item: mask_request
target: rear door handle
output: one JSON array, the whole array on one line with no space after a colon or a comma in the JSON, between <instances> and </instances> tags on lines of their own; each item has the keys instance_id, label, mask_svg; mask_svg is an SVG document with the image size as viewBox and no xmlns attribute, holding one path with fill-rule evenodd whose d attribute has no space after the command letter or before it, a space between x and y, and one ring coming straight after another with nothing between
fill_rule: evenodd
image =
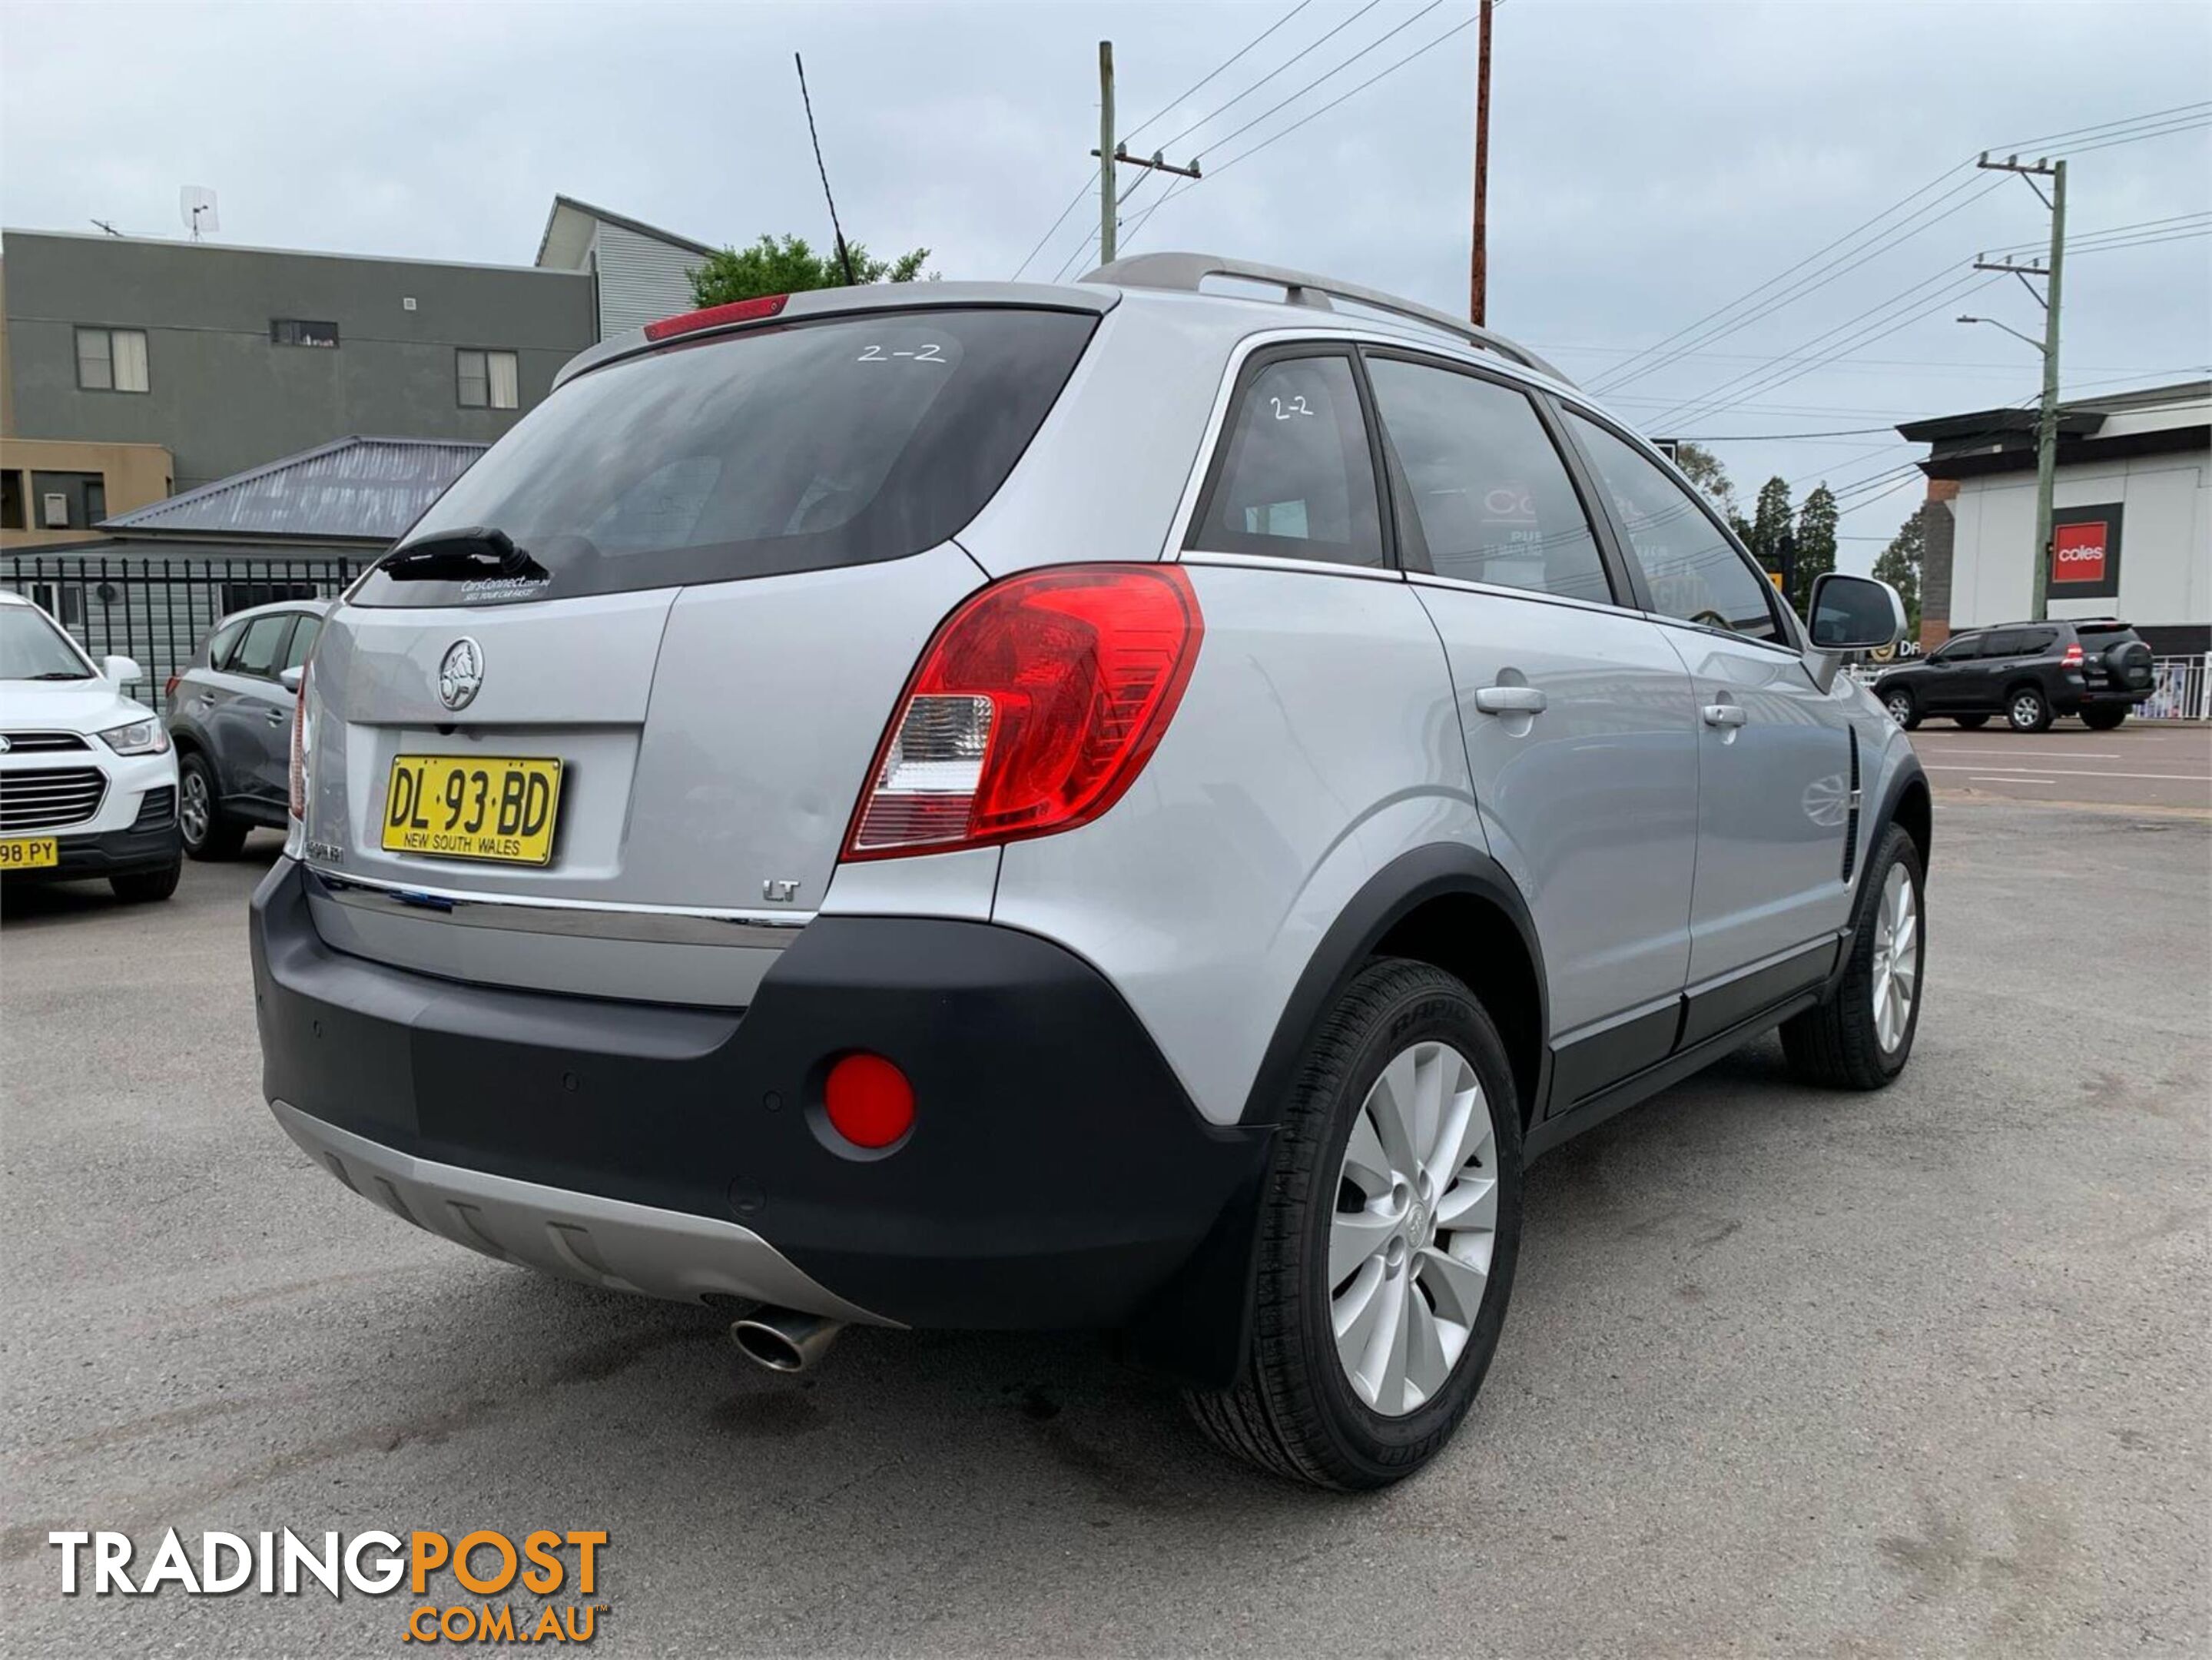
<instances>
[{"instance_id":1,"label":"rear door handle","mask_svg":"<svg viewBox=\"0 0 2212 1660\"><path fill-rule=\"evenodd\" d=\"M290 718L290 712L281 708L272 706L267 709L265 717L268 725L274 727L283 726Z\"/></svg>"},{"instance_id":2,"label":"rear door handle","mask_svg":"<svg viewBox=\"0 0 2212 1660\"><path fill-rule=\"evenodd\" d=\"M1529 685L1496 684L1478 688L1474 694L1474 701L1478 710L1492 715L1517 713L1534 714L1541 712L1547 707L1547 696L1542 689Z\"/></svg>"},{"instance_id":3,"label":"rear door handle","mask_svg":"<svg viewBox=\"0 0 2212 1660\"><path fill-rule=\"evenodd\" d=\"M1704 706L1702 714L1705 723L1711 727L1726 728L1742 727L1746 721L1746 712L1741 706L1732 703L1715 703Z\"/></svg>"}]
</instances>

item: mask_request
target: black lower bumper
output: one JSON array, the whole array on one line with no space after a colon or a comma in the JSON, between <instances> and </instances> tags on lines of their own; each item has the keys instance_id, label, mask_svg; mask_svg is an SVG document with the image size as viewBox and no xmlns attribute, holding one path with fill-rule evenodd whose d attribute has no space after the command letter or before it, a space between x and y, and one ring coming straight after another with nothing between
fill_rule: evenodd
<instances>
[{"instance_id":1,"label":"black lower bumper","mask_svg":"<svg viewBox=\"0 0 2212 1660\"><path fill-rule=\"evenodd\" d=\"M314 931L298 865L282 860L254 896L252 943L266 1093L323 1121L411 1154L526 1181L741 1223L838 1296L902 1324L978 1328L1145 1327L1163 1309L1183 1321L1219 1286L1238 1286L1236 1262L1267 1157L1267 1131L1206 1124L1123 1000L1091 966L1042 938L987 924L926 919L823 917L799 931L744 1012L708 1011L537 994L447 982L334 952ZM818 1112L820 1082L832 1060L854 1049L889 1056L914 1083L915 1128L888 1154L843 1151ZM1233 1333L1241 1310L1217 1316Z\"/></svg>"},{"instance_id":2,"label":"black lower bumper","mask_svg":"<svg viewBox=\"0 0 2212 1660\"><path fill-rule=\"evenodd\" d=\"M58 863L52 866L7 872L4 879L9 883L98 879L166 868L183 857L179 830L173 821L145 829L134 828L100 834L58 836Z\"/></svg>"}]
</instances>

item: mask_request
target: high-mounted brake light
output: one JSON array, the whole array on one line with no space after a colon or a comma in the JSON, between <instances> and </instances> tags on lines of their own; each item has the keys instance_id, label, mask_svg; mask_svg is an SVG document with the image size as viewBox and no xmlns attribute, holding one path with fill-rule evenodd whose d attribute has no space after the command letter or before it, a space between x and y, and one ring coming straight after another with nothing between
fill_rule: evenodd
<instances>
[{"instance_id":1,"label":"high-mounted brake light","mask_svg":"<svg viewBox=\"0 0 2212 1660\"><path fill-rule=\"evenodd\" d=\"M787 294L752 298L676 315L645 324L642 331L648 341L658 342L685 334L727 325L757 320L778 315L788 300Z\"/></svg>"},{"instance_id":2,"label":"high-mounted brake light","mask_svg":"<svg viewBox=\"0 0 2212 1660\"><path fill-rule=\"evenodd\" d=\"M866 859L954 849L1065 830L1101 816L1128 788L1162 738L1192 671L1203 635L1202 616L1188 575L1177 565L1073 567L1026 573L973 594L941 624L925 651L881 743L845 842L845 858Z\"/></svg>"},{"instance_id":3,"label":"high-mounted brake light","mask_svg":"<svg viewBox=\"0 0 2212 1660\"><path fill-rule=\"evenodd\" d=\"M307 800L307 713L308 668L303 665L295 708L290 738L289 778L289 808L290 818L304 822Z\"/></svg>"}]
</instances>

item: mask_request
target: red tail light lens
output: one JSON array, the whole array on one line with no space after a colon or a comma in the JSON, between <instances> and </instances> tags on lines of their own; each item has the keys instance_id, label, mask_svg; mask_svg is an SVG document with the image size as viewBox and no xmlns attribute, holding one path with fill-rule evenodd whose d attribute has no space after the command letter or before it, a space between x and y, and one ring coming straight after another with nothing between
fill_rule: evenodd
<instances>
[{"instance_id":1,"label":"red tail light lens","mask_svg":"<svg viewBox=\"0 0 2212 1660\"><path fill-rule=\"evenodd\" d=\"M658 342L685 334L723 325L770 318L779 314L789 297L786 294L754 298L679 314L645 324L642 331L648 341Z\"/></svg>"},{"instance_id":2,"label":"red tail light lens","mask_svg":"<svg viewBox=\"0 0 2212 1660\"><path fill-rule=\"evenodd\" d=\"M2084 657L2082 648L2077 642L2069 645L2064 651L2061 666L2076 668L2082 666Z\"/></svg>"},{"instance_id":3,"label":"red tail light lens","mask_svg":"<svg viewBox=\"0 0 2212 1660\"><path fill-rule=\"evenodd\" d=\"M1170 565L1076 567L1027 573L980 591L951 615L931 641L885 733L847 837L844 857L863 859L945 850L1050 833L1086 823L1106 812L1136 778L1165 731L1194 666L1204 629L1196 595L1184 570Z\"/></svg>"},{"instance_id":4,"label":"red tail light lens","mask_svg":"<svg viewBox=\"0 0 2212 1660\"><path fill-rule=\"evenodd\" d=\"M178 674L173 673L167 678L164 689L165 698L173 699L180 678Z\"/></svg>"},{"instance_id":5,"label":"red tail light lens","mask_svg":"<svg viewBox=\"0 0 2212 1660\"><path fill-rule=\"evenodd\" d=\"M289 817L304 822L307 798L307 714L308 669L303 666L291 727L289 775Z\"/></svg>"}]
</instances>

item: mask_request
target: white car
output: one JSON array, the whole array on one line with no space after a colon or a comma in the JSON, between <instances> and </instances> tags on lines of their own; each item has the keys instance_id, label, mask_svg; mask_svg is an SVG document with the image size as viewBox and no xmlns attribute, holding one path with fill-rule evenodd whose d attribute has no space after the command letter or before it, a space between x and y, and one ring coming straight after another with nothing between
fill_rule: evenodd
<instances>
[{"instance_id":1,"label":"white car","mask_svg":"<svg viewBox=\"0 0 2212 1660\"><path fill-rule=\"evenodd\" d=\"M174 751L160 717L123 690L143 677L139 665L128 657L111 656L97 666L41 609L17 594L0 592L0 880L106 879L119 898L132 902L167 898L178 885L182 854L176 812L178 773Z\"/></svg>"}]
</instances>

